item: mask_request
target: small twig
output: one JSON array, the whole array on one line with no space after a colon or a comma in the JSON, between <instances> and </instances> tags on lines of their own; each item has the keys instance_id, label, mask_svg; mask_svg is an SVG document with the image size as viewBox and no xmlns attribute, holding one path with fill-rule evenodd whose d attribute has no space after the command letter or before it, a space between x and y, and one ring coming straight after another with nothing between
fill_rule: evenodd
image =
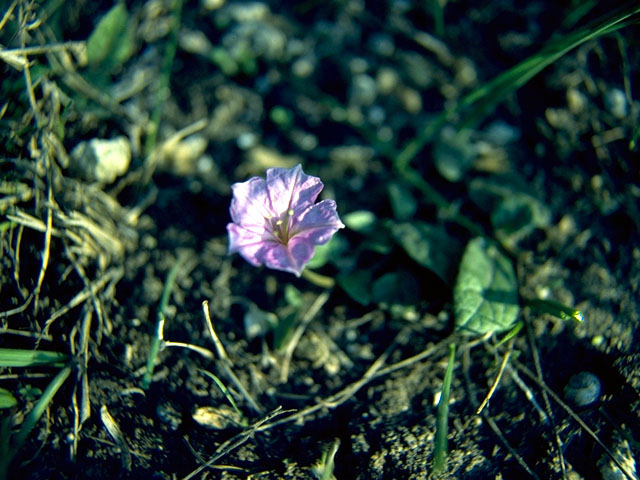
<instances>
[{"instance_id":1,"label":"small twig","mask_svg":"<svg viewBox=\"0 0 640 480\"><path fill-rule=\"evenodd\" d=\"M203 311L204 313L205 323L213 341L218 357L223 361L228 363L232 368L233 365L227 354L225 349L216 332L214 328L211 320L208 301L204 300L202 303Z\"/></svg>"},{"instance_id":2,"label":"small twig","mask_svg":"<svg viewBox=\"0 0 640 480\"><path fill-rule=\"evenodd\" d=\"M63 307L57 311L53 313L45 323L41 336L41 338L45 338L52 323L70 310L84 302L103 288L111 281L121 277L124 273L124 269L120 267L108 270L104 275L77 294Z\"/></svg>"},{"instance_id":3,"label":"small twig","mask_svg":"<svg viewBox=\"0 0 640 480\"><path fill-rule=\"evenodd\" d=\"M513 349L514 338L510 338L507 350L503 357L500 365L499 370L487 394L476 411L476 414L480 415L488 403L495 392L499 384L506 367L508 361Z\"/></svg>"},{"instance_id":4,"label":"small twig","mask_svg":"<svg viewBox=\"0 0 640 480\"><path fill-rule=\"evenodd\" d=\"M56 43L44 45L39 45L19 48L11 49L4 49L0 48L0 59L4 54L17 55L22 55L26 56L31 55L38 55L63 50L79 50L86 47L86 42L82 41L67 41L69 42Z\"/></svg>"},{"instance_id":5,"label":"small twig","mask_svg":"<svg viewBox=\"0 0 640 480\"><path fill-rule=\"evenodd\" d=\"M613 453L598 437L595 433L552 389L547 386L545 382L540 382L534 373L529 370L525 365L514 359L512 362L516 365L517 369L523 373L533 381L551 397L577 424L586 431L589 436L603 449L606 454L616 465L629 480L633 480L635 476L628 472L626 467L621 464L621 463Z\"/></svg>"},{"instance_id":6,"label":"small twig","mask_svg":"<svg viewBox=\"0 0 640 480\"><path fill-rule=\"evenodd\" d=\"M484 412L481 416L488 424L501 443L531 477L537 480L541 480L539 478L527 464L522 457L511 445L502 433L500 429L492 418L485 413ZM478 404L475 392L472 387L472 383L469 372L471 360L470 359L470 349L462 349L463 370L463 376L464 376L469 398L472 405L477 408Z\"/></svg>"},{"instance_id":7,"label":"small twig","mask_svg":"<svg viewBox=\"0 0 640 480\"><path fill-rule=\"evenodd\" d=\"M548 394L543 389L542 394L545 405L546 414L552 430L556 455L560 464L562 476L565 480L568 478L564 455L563 456L564 447L563 443L558 433L555 423ZM540 382L544 383L541 364L538 351L530 324L530 322L525 322L526 330L534 363L536 373Z\"/></svg>"},{"instance_id":8,"label":"small twig","mask_svg":"<svg viewBox=\"0 0 640 480\"><path fill-rule=\"evenodd\" d=\"M205 300L202 305L206 321L220 361L219 364L227 378L231 381L244 397L251 408L260 415L262 415L264 411L244 386L240 380L235 374L232 369L233 365L229 359L223 346L213 327L211 320L207 301Z\"/></svg>"},{"instance_id":9,"label":"small twig","mask_svg":"<svg viewBox=\"0 0 640 480\"><path fill-rule=\"evenodd\" d=\"M5 25L11 16L17 4L17 0L14 0L8 8L7 10L0 21L0 32L4 27Z\"/></svg>"},{"instance_id":10,"label":"small twig","mask_svg":"<svg viewBox=\"0 0 640 480\"><path fill-rule=\"evenodd\" d=\"M280 376L280 383L287 383L291 360L294 352L306 329L309 324L315 317L327 301L329 297L329 292L325 291L318 296L304 315L299 323L285 349L282 361Z\"/></svg>"},{"instance_id":11,"label":"small twig","mask_svg":"<svg viewBox=\"0 0 640 480\"><path fill-rule=\"evenodd\" d=\"M40 291L48 265L50 254L50 250L52 231L53 203L51 180L49 175L47 189L47 215L44 244L42 256L42 261L34 293L34 313L37 313L39 296ZM48 160L45 164L49 164Z\"/></svg>"},{"instance_id":12,"label":"small twig","mask_svg":"<svg viewBox=\"0 0 640 480\"><path fill-rule=\"evenodd\" d=\"M288 416L261 427L261 430L265 430L277 425L294 421L309 415L323 408L334 408L342 404L354 395L364 386L374 379L379 377L382 371L382 367L395 347L411 328L407 327L397 334L396 337L387 348L370 366L360 379L344 388L338 392L326 398L319 401L315 404L298 411ZM388 373L394 369L387 369ZM428 349L432 352L434 350Z\"/></svg>"},{"instance_id":13,"label":"small twig","mask_svg":"<svg viewBox=\"0 0 640 480\"><path fill-rule=\"evenodd\" d=\"M207 462L200 466L182 479L183 480L189 480L197 475L205 469L210 467L221 458L249 440L256 432L263 431L261 427L275 417L290 412L287 410L282 410L282 407L278 407L263 418L259 420L246 429L224 442L217 448L216 452Z\"/></svg>"},{"instance_id":14,"label":"small twig","mask_svg":"<svg viewBox=\"0 0 640 480\"><path fill-rule=\"evenodd\" d=\"M202 347L195 345L183 342L167 341L165 340L161 342L161 349L164 349L166 347L176 347L188 349L193 351L210 360L215 359L215 355L212 351Z\"/></svg>"},{"instance_id":15,"label":"small twig","mask_svg":"<svg viewBox=\"0 0 640 480\"><path fill-rule=\"evenodd\" d=\"M121 459L123 468L128 471L131 471L132 461L132 455L124 436L118 424L108 411L107 406L103 404L100 410L100 417L105 428L109 434L120 448L122 457Z\"/></svg>"}]
</instances>

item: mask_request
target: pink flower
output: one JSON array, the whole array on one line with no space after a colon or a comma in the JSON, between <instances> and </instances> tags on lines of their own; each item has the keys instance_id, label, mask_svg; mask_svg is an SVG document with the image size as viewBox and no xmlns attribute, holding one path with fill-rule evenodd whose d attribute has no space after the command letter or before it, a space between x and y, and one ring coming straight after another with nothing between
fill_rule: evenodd
<instances>
[{"instance_id":1,"label":"pink flower","mask_svg":"<svg viewBox=\"0 0 640 480\"><path fill-rule=\"evenodd\" d=\"M230 212L233 223L227 225L229 237L229 253L239 252L253 266L265 265L273 269L291 272L299 277L305 265L313 258L315 246L327 243L337 230L344 227L337 214L335 201L329 200L313 203L323 188L323 184L318 177L307 175L303 172L301 165L290 168L271 168L266 170L266 179L254 177L246 181L232 185L233 196Z\"/></svg>"}]
</instances>

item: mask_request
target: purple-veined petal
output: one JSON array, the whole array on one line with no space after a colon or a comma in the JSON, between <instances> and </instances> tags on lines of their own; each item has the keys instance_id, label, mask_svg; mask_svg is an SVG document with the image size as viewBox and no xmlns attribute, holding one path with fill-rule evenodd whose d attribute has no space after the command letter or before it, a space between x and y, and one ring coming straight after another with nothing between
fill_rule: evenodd
<instances>
[{"instance_id":1,"label":"purple-veined petal","mask_svg":"<svg viewBox=\"0 0 640 480\"><path fill-rule=\"evenodd\" d=\"M244 182L232 184L233 196L230 209L231 217L234 223L247 227L252 226L259 226L264 228L266 218L277 216L270 208L270 201L266 181L258 177L254 177Z\"/></svg>"},{"instance_id":2,"label":"purple-veined petal","mask_svg":"<svg viewBox=\"0 0 640 480\"><path fill-rule=\"evenodd\" d=\"M273 211L279 215L284 214L291 210L298 214L313 204L320 192L323 188L323 184L318 177L305 174L302 170L302 166L298 164L295 168L271 168L266 171L266 184L271 202L271 207Z\"/></svg>"},{"instance_id":3,"label":"purple-veined petal","mask_svg":"<svg viewBox=\"0 0 640 480\"><path fill-rule=\"evenodd\" d=\"M292 240L296 239L305 241L313 245L318 245L326 243L338 229L344 228L344 224L341 222L337 213L335 200L323 200L317 204L313 205L300 215L294 222L291 229Z\"/></svg>"},{"instance_id":4,"label":"purple-veined petal","mask_svg":"<svg viewBox=\"0 0 640 480\"><path fill-rule=\"evenodd\" d=\"M271 168L266 171L266 180L255 177L232 186L233 196L230 211L233 222L227 225L229 237L229 253L237 252L254 266L264 265L270 268L290 272L298 276L313 256L316 245L326 243L337 230L344 227L337 214L335 201L328 199L313 205L323 186L319 178L304 174L300 165L290 169L282 168Z\"/></svg>"},{"instance_id":5,"label":"purple-veined petal","mask_svg":"<svg viewBox=\"0 0 640 480\"><path fill-rule=\"evenodd\" d=\"M245 228L233 223L228 223L227 228L229 239L228 254L238 252L249 262L256 266L260 265L260 261L257 257L257 253L264 243L263 234Z\"/></svg>"},{"instance_id":6,"label":"purple-veined petal","mask_svg":"<svg viewBox=\"0 0 640 480\"><path fill-rule=\"evenodd\" d=\"M293 273L299 277L304 267L311 259L314 253L314 246L303 240L301 241L292 238L287 245L276 243L265 243L263 249L256 255L265 266L274 269Z\"/></svg>"}]
</instances>

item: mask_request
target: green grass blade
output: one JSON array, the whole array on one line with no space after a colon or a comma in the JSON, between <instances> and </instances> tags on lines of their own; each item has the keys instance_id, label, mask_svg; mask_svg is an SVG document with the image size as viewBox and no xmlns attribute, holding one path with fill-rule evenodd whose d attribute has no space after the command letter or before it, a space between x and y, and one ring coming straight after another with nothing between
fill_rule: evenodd
<instances>
[{"instance_id":1,"label":"green grass blade","mask_svg":"<svg viewBox=\"0 0 640 480\"><path fill-rule=\"evenodd\" d=\"M452 380L453 369L455 356L456 344L453 343L449 345L450 351L449 360L443 383L442 390L437 410L436 427L433 470L435 473L442 471L446 464L448 452L447 444L448 430L448 418L449 408L450 388Z\"/></svg>"},{"instance_id":2,"label":"green grass blade","mask_svg":"<svg viewBox=\"0 0 640 480\"><path fill-rule=\"evenodd\" d=\"M159 306L158 307L155 334L153 338L146 366L146 370L142 380L142 387L144 390L148 389L151 383L156 359L160 350L160 346L163 339L163 332L165 316L164 314L168 305L169 299L175 283L176 278L186 259L185 254L179 256L175 263L168 274L164 286Z\"/></svg>"},{"instance_id":3,"label":"green grass blade","mask_svg":"<svg viewBox=\"0 0 640 480\"><path fill-rule=\"evenodd\" d=\"M214 374L206 370L199 370L213 380L224 395L227 400L236 413L242 418L244 419L244 415L235 402L230 392L224 383Z\"/></svg>"},{"instance_id":4,"label":"green grass blade","mask_svg":"<svg viewBox=\"0 0 640 480\"><path fill-rule=\"evenodd\" d=\"M33 428L37 423L59 389L69 376L72 370L72 365L68 364L57 374L49 384L36 404L26 417L20 429L16 435L16 439L13 448L16 450L20 448Z\"/></svg>"},{"instance_id":5,"label":"green grass blade","mask_svg":"<svg viewBox=\"0 0 640 480\"><path fill-rule=\"evenodd\" d=\"M640 6L636 3L617 10L587 26L552 41L539 52L504 72L467 95L451 109L443 112L426 125L422 133L410 141L396 157L393 164L400 172L404 172L413 158L452 116L461 116L460 128L479 122L495 109L507 96L524 85L536 75L570 51L586 42L614 32L631 24L639 21Z\"/></svg>"},{"instance_id":6,"label":"green grass blade","mask_svg":"<svg viewBox=\"0 0 640 480\"><path fill-rule=\"evenodd\" d=\"M53 351L31 350L0 348L0 367L29 367L41 365L62 365L67 359L67 355L63 353Z\"/></svg>"}]
</instances>

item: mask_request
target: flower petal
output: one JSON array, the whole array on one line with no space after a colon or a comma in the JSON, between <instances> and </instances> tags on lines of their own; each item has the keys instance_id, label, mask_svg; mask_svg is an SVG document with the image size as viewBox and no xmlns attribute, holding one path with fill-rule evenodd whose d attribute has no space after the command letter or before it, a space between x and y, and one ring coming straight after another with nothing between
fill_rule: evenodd
<instances>
[{"instance_id":1,"label":"flower petal","mask_svg":"<svg viewBox=\"0 0 640 480\"><path fill-rule=\"evenodd\" d=\"M344 224L340 220L336 208L336 203L332 200L323 200L317 204L313 205L296 218L291 228L291 232L292 240L302 241L314 246L326 243L338 229L344 228Z\"/></svg>"},{"instance_id":2,"label":"flower petal","mask_svg":"<svg viewBox=\"0 0 640 480\"><path fill-rule=\"evenodd\" d=\"M228 223L227 228L229 239L228 254L239 252L244 258L255 266L260 265L261 261L257 257L257 253L264 242L263 238L263 234L243 227L233 223Z\"/></svg>"},{"instance_id":3,"label":"flower petal","mask_svg":"<svg viewBox=\"0 0 640 480\"><path fill-rule=\"evenodd\" d=\"M258 177L254 177L244 182L234 183L232 186L233 196L230 209L231 217L234 223L247 227L258 227L264 229L265 223L265 218L276 216L269 206L271 205L266 181Z\"/></svg>"},{"instance_id":4,"label":"flower petal","mask_svg":"<svg viewBox=\"0 0 640 480\"><path fill-rule=\"evenodd\" d=\"M323 184L318 177L308 175L303 172L300 163L296 167L290 168L271 168L266 170L266 184L271 203L271 208L277 215L281 215L291 210L298 214L310 206L314 203L318 195L323 188Z\"/></svg>"},{"instance_id":5,"label":"flower petal","mask_svg":"<svg viewBox=\"0 0 640 480\"><path fill-rule=\"evenodd\" d=\"M257 255L267 267L274 269L293 273L299 277L303 269L313 256L314 251L314 247L305 241L300 242L292 238L287 245L276 243L265 243L263 248Z\"/></svg>"}]
</instances>

